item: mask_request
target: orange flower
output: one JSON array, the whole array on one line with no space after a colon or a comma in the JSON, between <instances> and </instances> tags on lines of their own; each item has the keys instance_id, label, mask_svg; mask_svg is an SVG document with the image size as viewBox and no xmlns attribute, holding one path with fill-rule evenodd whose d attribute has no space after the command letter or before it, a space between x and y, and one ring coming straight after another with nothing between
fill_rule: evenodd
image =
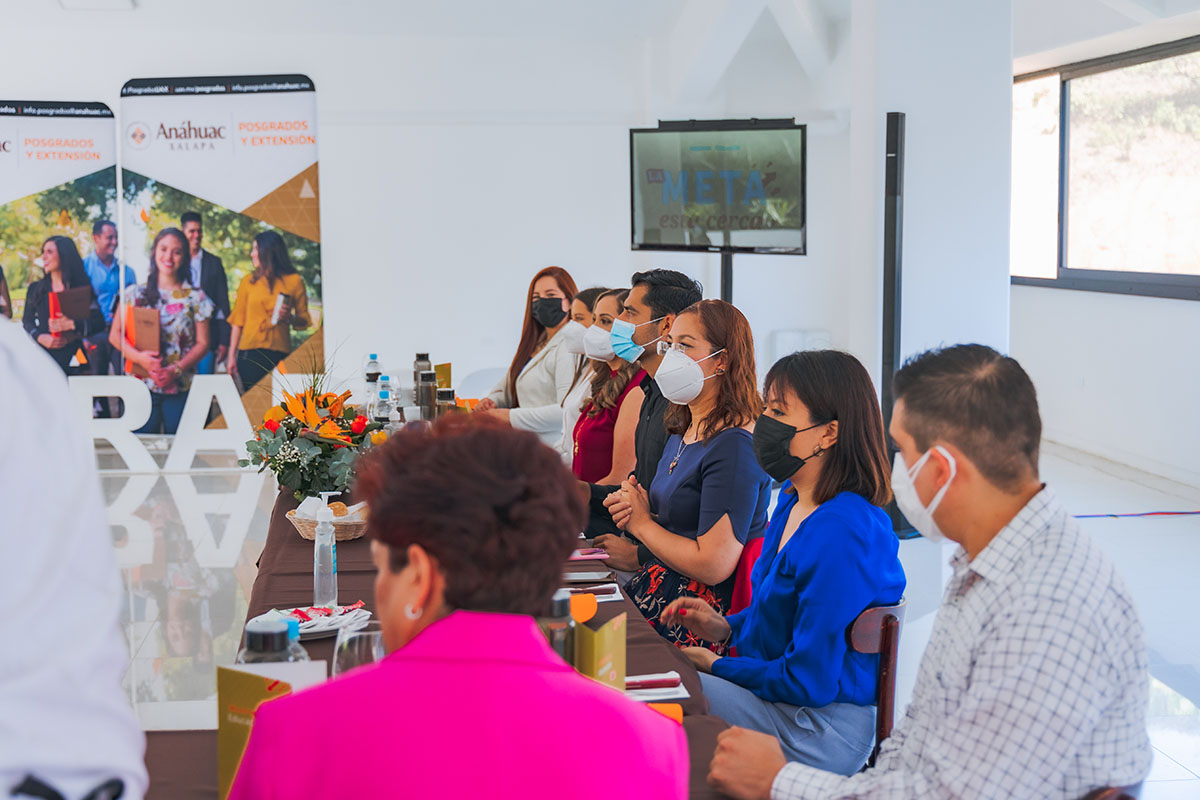
<instances>
[{"instance_id":1,"label":"orange flower","mask_svg":"<svg viewBox=\"0 0 1200 800\"><path fill-rule=\"evenodd\" d=\"M279 405L275 405L268 410L264 416L264 423L270 421L281 422L288 417L288 411Z\"/></svg>"},{"instance_id":2,"label":"orange flower","mask_svg":"<svg viewBox=\"0 0 1200 800\"><path fill-rule=\"evenodd\" d=\"M387 439L387 433L383 430L376 430L370 434L370 441L372 445L378 445L384 443Z\"/></svg>"},{"instance_id":3,"label":"orange flower","mask_svg":"<svg viewBox=\"0 0 1200 800\"><path fill-rule=\"evenodd\" d=\"M333 397L333 400L328 407L331 417L339 417L342 415L345 402L351 395L351 391L347 390L338 397L330 393L325 394L322 399L326 397Z\"/></svg>"},{"instance_id":4,"label":"orange flower","mask_svg":"<svg viewBox=\"0 0 1200 800\"><path fill-rule=\"evenodd\" d=\"M340 426L331 419L328 419L316 429L316 433L323 438L333 440L348 442L350 441L349 436L345 434Z\"/></svg>"},{"instance_id":5,"label":"orange flower","mask_svg":"<svg viewBox=\"0 0 1200 800\"><path fill-rule=\"evenodd\" d=\"M306 427L316 429L321 423L321 418L317 411L317 406L310 388L303 396L295 395L284 392L285 404L288 411L293 416L302 421Z\"/></svg>"}]
</instances>

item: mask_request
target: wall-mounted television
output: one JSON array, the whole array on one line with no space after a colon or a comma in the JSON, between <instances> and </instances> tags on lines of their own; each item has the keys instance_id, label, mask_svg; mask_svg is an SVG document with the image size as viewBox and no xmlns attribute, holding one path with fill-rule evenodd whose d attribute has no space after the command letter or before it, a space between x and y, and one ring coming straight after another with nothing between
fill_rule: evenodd
<instances>
[{"instance_id":1,"label":"wall-mounted television","mask_svg":"<svg viewBox=\"0 0 1200 800\"><path fill-rule=\"evenodd\" d=\"M632 248L636 250L667 250L768 253L802 255L806 253L806 128L790 119L661 122L658 128L630 130Z\"/></svg>"}]
</instances>

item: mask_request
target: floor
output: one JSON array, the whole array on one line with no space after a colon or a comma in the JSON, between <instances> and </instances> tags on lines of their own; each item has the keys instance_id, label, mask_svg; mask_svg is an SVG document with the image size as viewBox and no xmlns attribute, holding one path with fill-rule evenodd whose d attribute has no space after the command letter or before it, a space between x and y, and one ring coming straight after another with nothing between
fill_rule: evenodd
<instances>
[{"instance_id":1,"label":"floor","mask_svg":"<svg viewBox=\"0 0 1200 800\"><path fill-rule=\"evenodd\" d=\"M102 471L102 482L128 594L123 619L133 663L125 684L144 729L174 730L216 727L214 666L233 663L276 489L272 478L215 461L188 474L152 475ZM1200 517L1080 520L1082 524L1118 565L1139 606L1146 632L1153 681L1148 725L1156 758L1143 800L1200 799L1200 630L1190 605L1178 602L1195 583L1200 556ZM1043 477L1074 514L1200 509L1200 489L1181 486L1064 448L1046 445L1042 462ZM908 611L900 652L897 717L902 716L949 572L947 564L953 547L918 539L901 543L901 555L908 577ZM116 465L107 454L100 453L101 467Z\"/></svg>"}]
</instances>

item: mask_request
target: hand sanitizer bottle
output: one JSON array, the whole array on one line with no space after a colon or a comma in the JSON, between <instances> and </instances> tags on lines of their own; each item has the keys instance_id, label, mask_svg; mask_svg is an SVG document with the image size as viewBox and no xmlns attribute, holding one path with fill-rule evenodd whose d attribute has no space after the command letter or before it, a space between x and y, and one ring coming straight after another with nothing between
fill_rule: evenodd
<instances>
[{"instance_id":1,"label":"hand sanitizer bottle","mask_svg":"<svg viewBox=\"0 0 1200 800\"><path fill-rule=\"evenodd\" d=\"M328 495L341 494L337 492L320 492L325 505L316 512L317 524L315 531L314 550L314 607L334 608L337 604L337 570L336 545L332 511L328 506Z\"/></svg>"}]
</instances>

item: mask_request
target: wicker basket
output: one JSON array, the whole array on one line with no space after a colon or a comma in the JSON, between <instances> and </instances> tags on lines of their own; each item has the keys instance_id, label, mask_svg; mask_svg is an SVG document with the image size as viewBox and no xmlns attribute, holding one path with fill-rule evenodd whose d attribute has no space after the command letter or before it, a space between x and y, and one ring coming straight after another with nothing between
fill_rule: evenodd
<instances>
[{"instance_id":1,"label":"wicker basket","mask_svg":"<svg viewBox=\"0 0 1200 800\"><path fill-rule=\"evenodd\" d=\"M336 516L333 522L335 533L335 540L339 542L354 540L363 536L367 528L367 522L361 521L340 522ZM302 538L312 541L315 537L316 520L297 517L295 510L290 510L285 514Z\"/></svg>"}]
</instances>

